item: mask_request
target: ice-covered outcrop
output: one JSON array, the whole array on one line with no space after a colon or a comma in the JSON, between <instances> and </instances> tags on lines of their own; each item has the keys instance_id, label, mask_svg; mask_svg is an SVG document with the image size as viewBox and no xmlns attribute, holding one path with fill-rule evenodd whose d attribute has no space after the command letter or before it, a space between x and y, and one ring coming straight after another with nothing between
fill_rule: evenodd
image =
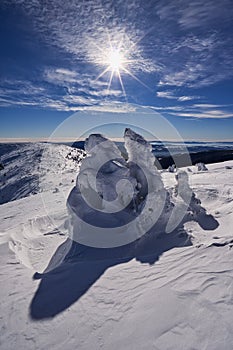
<instances>
[{"instance_id":1,"label":"ice-covered outcrop","mask_svg":"<svg viewBox=\"0 0 233 350\"><path fill-rule=\"evenodd\" d=\"M200 171L208 171L208 169L204 163L202 162L200 162L196 164L197 170Z\"/></svg>"},{"instance_id":2,"label":"ice-covered outcrop","mask_svg":"<svg viewBox=\"0 0 233 350\"><path fill-rule=\"evenodd\" d=\"M152 146L140 135L129 128L127 128L124 135L125 145L128 155L128 166L130 170L130 174L136 179L137 183L138 193L136 197L136 202L140 209L143 207L138 224L138 230L143 231L153 226L153 223L157 222L162 213L171 210L172 206L168 193L165 189L161 176L155 164L155 158L152 152Z\"/></svg>"},{"instance_id":3,"label":"ice-covered outcrop","mask_svg":"<svg viewBox=\"0 0 233 350\"><path fill-rule=\"evenodd\" d=\"M175 173L177 169L176 170L176 166L177 165L173 164L169 166L167 170L168 172Z\"/></svg>"},{"instance_id":4,"label":"ice-covered outcrop","mask_svg":"<svg viewBox=\"0 0 233 350\"><path fill-rule=\"evenodd\" d=\"M125 160L115 143L98 134L93 134L88 137L85 142L85 149L87 156L83 161L77 178L76 185L71 192L67 201L67 206L71 215L70 228L72 236L79 240L80 235L85 235L83 231L85 230L89 232L95 226L112 229L119 228L127 234L133 237L131 241L141 236L151 228L158 219L163 211L171 210L172 206L170 202L168 192L165 190L161 176L155 165L155 159L150 145L144 138L128 128L125 131L125 148L128 154L128 161ZM125 244L129 242L128 237Z\"/></svg>"},{"instance_id":5,"label":"ice-covered outcrop","mask_svg":"<svg viewBox=\"0 0 233 350\"><path fill-rule=\"evenodd\" d=\"M218 228L218 223L211 215L207 214L206 209L202 207L200 199L197 198L196 195L191 188L189 184L188 174L184 171L180 170L176 175L177 184L175 188L175 194L181 201L175 208L175 210L179 210L180 207L186 207L184 221L188 221L193 220L197 221L202 228L208 230L212 230Z\"/></svg>"},{"instance_id":6,"label":"ice-covered outcrop","mask_svg":"<svg viewBox=\"0 0 233 350\"><path fill-rule=\"evenodd\" d=\"M164 186L160 175L155 165L155 158L152 152L152 146L140 135L136 133L132 130L126 127L124 137L125 143L125 147L127 151L128 155L128 164L130 171L131 175L135 177L138 183L139 189L139 193L144 199L148 192L155 192L164 191Z\"/></svg>"},{"instance_id":7,"label":"ice-covered outcrop","mask_svg":"<svg viewBox=\"0 0 233 350\"><path fill-rule=\"evenodd\" d=\"M136 192L136 180L130 175L130 171L125 161L115 143L105 138L99 134L91 134L86 140L85 145L85 149L88 154L88 156L83 160L77 180L76 185L76 193L78 197L83 197L87 203L86 210L101 210L105 212L110 212L122 209L129 204Z\"/></svg>"},{"instance_id":8,"label":"ice-covered outcrop","mask_svg":"<svg viewBox=\"0 0 233 350\"><path fill-rule=\"evenodd\" d=\"M173 199L164 186L161 175L155 164L155 158L152 152L152 147L142 136L127 128L124 135L125 145L128 156L128 161L124 158L115 143L99 134L92 134L85 141L86 158L82 162L75 186L68 197L67 205L70 216L70 223L69 228L72 238L77 242L99 248L108 247L115 247L135 241L153 228L154 235L164 232L170 233L187 220L199 218L202 214L206 215L198 200L189 185L188 180L188 174L184 171L179 171L176 175L177 184L173 194Z\"/></svg>"}]
</instances>

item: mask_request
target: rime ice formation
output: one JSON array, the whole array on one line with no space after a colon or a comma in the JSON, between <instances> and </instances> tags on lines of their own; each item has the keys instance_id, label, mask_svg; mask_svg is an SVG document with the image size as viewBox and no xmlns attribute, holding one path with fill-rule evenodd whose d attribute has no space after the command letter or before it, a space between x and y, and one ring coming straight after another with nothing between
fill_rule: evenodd
<instances>
[{"instance_id":1,"label":"rime ice formation","mask_svg":"<svg viewBox=\"0 0 233 350\"><path fill-rule=\"evenodd\" d=\"M77 206L81 205L79 214L81 214L84 218L87 213L91 212L94 214L97 210L101 210L104 212L115 212L122 209L129 204L136 191L136 180L130 175L130 171L126 163L115 143L105 138L99 134L92 134L85 140L85 149L88 153L88 156L83 160L78 177L77 176L76 186L70 198L74 196L76 197L75 203ZM83 199L85 199L86 204L83 208ZM68 205L70 205L71 201L68 201Z\"/></svg>"},{"instance_id":2,"label":"rime ice formation","mask_svg":"<svg viewBox=\"0 0 233 350\"><path fill-rule=\"evenodd\" d=\"M153 226L153 222L155 223L159 218L163 211L171 210L171 204L169 199L169 195L165 189L161 176L155 164L155 158L152 152L152 146L140 135L139 135L129 128L127 128L124 135L125 145L128 155L128 166L130 170L130 174L135 178L137 182L138 194L136 198L136 202L140 208L144 207L138 223L138 229L141 231Z\"/></svg>"},{"instance_id":3,"label":"rime ice formation","mask_svg":"<svg viewBox=\"0 0 233 350\"><path fill-rule=\"evenodd\" d=\"M172 173L176 172L176 166L177 165L173 164L169 166L167 170L167 171Z\"/></svg>"},{"instance_id":4,"label":"rime ice formation","mask_svg":"<svg viewBox=\"0 0 233 350\"><path fill-rule=\"evenodd\" d=\"M152 152L152 146L140 135L139 135L129 128L127 128L124 135L125 145L128 155L128 164L131 174L136 178L139 188L139 192L144 198L147 194L149 188L149 192L155 192L164 191L164 186L160 175L155 165L155 158Z\"/></svg>"},{"instance_id":5,"label":"rime ice formation","mask_svg":"<svg viewBox=\"0 0 233 350\"><path fill-rule=\"evenodd\" d=\"M197 170L200 171L208 171L208 170L205 164L201 162L200 162L196 164Z\"/></svg>"},{"instance_id":6,"label":"rime ice formation","mask_svg":"<svg viewBox=\"0 0 233 350\"><path fill-rule=\"evenodd\" d=\"M83 244L89 244L95 239L95 247L101 247L100 243L96 245L97 238L104 243L106 238L110 239L110 233L118 237L119 241L112 246L117 246L126 244L141 237L156 225L156 232L172 232L182 221L187 219L187 213L200 211L200 206L188 183L188 176L186 172L179 172L176 176L177 184L174 195L177 199L175 205L163 183L161 175L155 164L155 158L152 152L152 147L142 136L127 128L124 134L125 146L129 158L126 162L116 144L99 134L92 134L85 140L85 149L87 156L82 162L75 186L68 197L67 205L70 216L70 232L73 239ZM89 234L88 243L85 241ZM109 232L105 233L107 228Z\"/></svg>"},{"instance_id":7,"label":"rime ice formation","mask_svg":"<svg viewBox=\"0 0 233 350\"><path fill-rule=\"evenodd\" d=\"M165 190L161 176L155 165L155 159L150 145L144 138L128 128L124 131L125 147L128 154L128 161L125 160L115 143L98 134L93 134L88 137L85 142L85 149L87 156L83 161L77 178L76 185L71 192L67 201L68 210L71 215L70 228L72 237L78 237L85 234L86 227L84 223L104 228L121 227L124 225L129 225L123 229L134 237L139 237L150 229L158 219L163 211L167 211L172 209L168 192ZM133 222L131 226L129 224Z\"/></svg>"},{"instance_id":8,"label":"rime ice formation","mask_svg":"<svg viewBox=\"0 0 233 350\"><path fill-rule=\"evenodd\" d=\"M130 174L127 164L115 143L105 138L99 134L92 134L86 141L85 148L89 155L84 161L81 167L81 171L77 180L77 187L80 187L80 190L85 189L87 192L90 188L97 191L100 202L104 209L108 210L109 206L113 207L114 206L119 209L123 208L131 201L131 193L135 193L136 181ZM91 200L91 194L87 199Z\"/></svg>"}]
</instances>

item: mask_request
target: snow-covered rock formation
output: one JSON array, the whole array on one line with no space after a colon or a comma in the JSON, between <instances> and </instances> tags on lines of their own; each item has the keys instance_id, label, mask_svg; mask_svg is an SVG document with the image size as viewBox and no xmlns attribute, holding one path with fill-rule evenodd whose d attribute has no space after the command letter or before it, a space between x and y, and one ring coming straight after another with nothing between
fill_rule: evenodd
<instances>
[{"instance_id":1,"label":"snow-covered rock formation","mask_svg":"<svg viewBox=\"0 0 233 350\"><path fill-rule=\"evenodd\" d=\"M169 166L167 170L168 172L175 173L176 172L176 168L175 164L173 164Z\"/></svg>"},{"instance_id":2,"label":"snow-covered rock formation","mask_svg":"<svg viewBox=\"0 0 233 350\"><path fill-rule=\"evenodd\" d=\"M200 162L196 164L197 170L200 171L208 171L208 169L204 163L202 162Z\"/></svg>"},{"instance_id":3,"label":"snow-covered rock formation","mask_svg":"<svg viewBox=\"0 0 233 350\"><path fill-rule=\"evenodd\" d=\"M179 173L176 177L177 181L175 197L180 197L175 205L170 193L165 189L161 174L155 165L155 158L152 152L152 147L142 136L127 128L124 135L125 147L128 154L128 161L125 160L115 143L98 134L92 134L86 139L85 146L87 156L82 162L75 186L68 197L67 205L70 216L70 232L72 239L80 243L96 247L102 247L98 239L105 245L104 231L108 227L108 248L111 244L110 231L113 235L112 238L118 235L119 241L112 242L112 246L124 245L139 238L156 226L156 232L171 232L186 220L188 212L196 209L197 201L188 183L188 176L186 172ZM192 200L192 206L189 205ZM122 239L119 238L122 233Z\"/></svg>"}]
</instances>

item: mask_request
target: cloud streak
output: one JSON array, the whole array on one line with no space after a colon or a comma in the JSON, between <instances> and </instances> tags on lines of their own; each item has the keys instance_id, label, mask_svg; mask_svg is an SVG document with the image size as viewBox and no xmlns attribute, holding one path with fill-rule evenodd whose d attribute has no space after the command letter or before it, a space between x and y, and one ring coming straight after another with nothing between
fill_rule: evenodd
<instances>
[{"instance_id":1,"label":"cloud streak","mask_svg":"<svg viewBox=\"0 0 233 350\"><path fill-rule=\"evenodd\" d=\"M170 90L166 90L168 91L157 91L157 97L162 98L176 100L180 102L190 101L192 100L196 100L202 98L199 96L188 96L184 95L180 96L175 95L175 92Z\"/></svg>"},{"instance_id":2,"label":"cloud streak","mask_svg":"<svg viewBox=\"0 0 233 350\"><path fill-rule=\"evenodd\" d=\"M179 106L154 107L152 108L156 110L156 111L170 115L178 117L200 119L226 119L231 118L233 117L233 113L229 110L232 105L226 105L208 104L202 103L200 104L195 104L184 106L185 105Z\"/></svg>"},{"instance_id":3,"label":"cloud streak","mask_svg":"<svg viewBox=\"0 0 233 350\"><path fill-rule=\"evenodd\" d=\"M58 56L60 62L53 65L44 60L38 70L38 74L35 78L16 79L18 82L14 88L14 80L4 79L0 93L2 104L39 106L43 108L52 108L71 110L81 106L101 104L103 100L124 101L124 97L119 84L115 84L108 90L108 75L95 80L105 67L104 58L111 46L117 46L125 53L128 64L127 68L153 89L154 98L157 88L157 97L182 103L199 99L199 93L194 90L212 85L233 78L233 51L231 34L232 30L233 7L230 0L219 2L212 0L208 0L204 3L198 0L190 2L183 0L166 0L146 3L142 0L127 1L123 0L110 1L94 0L87 1L71 0L67 2L60 0L54 0L42 2L38 0L29 1L3 0L2 5L6 8L24 15L32 27L23 29L33 33ZM144 88L136 81L127 76L123 76L126 82L126 93L130 99L145 103L141 97L144 93ZM184 90L178 94L176 89L189 89L188 92ZM208 116L215 118L215 113L207 113ZM231 114L223 113L220 117ZM198 111L195 116L199 118ZM150 101L152 106L154 101Z\"/></svg>"}]
</instances>

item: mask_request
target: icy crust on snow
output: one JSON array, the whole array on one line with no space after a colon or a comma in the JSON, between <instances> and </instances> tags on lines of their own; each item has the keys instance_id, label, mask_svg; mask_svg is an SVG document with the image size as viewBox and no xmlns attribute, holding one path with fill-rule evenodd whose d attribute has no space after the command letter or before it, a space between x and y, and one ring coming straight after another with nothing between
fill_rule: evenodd
<instances>
[{"instance_id":1,"label":"icy crust on snow","mask_svg":"<svg viewBox=\"0 0 233 350\"><path fill-rule=\"evenodd\" d=\"M127 162L123 157L115 143L99 134L92 134L85 140L85 148L87 156L82 162L75 186L68 197L67 204L70 220L70 234L73 240L83 244L95 247L112 247L126 244L138 239L156 225L157 232L171 232L187 220L196 219L201 211L201 207L188 184L188 175L184 172L176 174L177 184L174 194L175 201L164 187L161 175L155 164L155 158L152 152L152 147L142 136L127 128L124 135L125 146L128 156Z\"/></svg>"}]
</instances>

